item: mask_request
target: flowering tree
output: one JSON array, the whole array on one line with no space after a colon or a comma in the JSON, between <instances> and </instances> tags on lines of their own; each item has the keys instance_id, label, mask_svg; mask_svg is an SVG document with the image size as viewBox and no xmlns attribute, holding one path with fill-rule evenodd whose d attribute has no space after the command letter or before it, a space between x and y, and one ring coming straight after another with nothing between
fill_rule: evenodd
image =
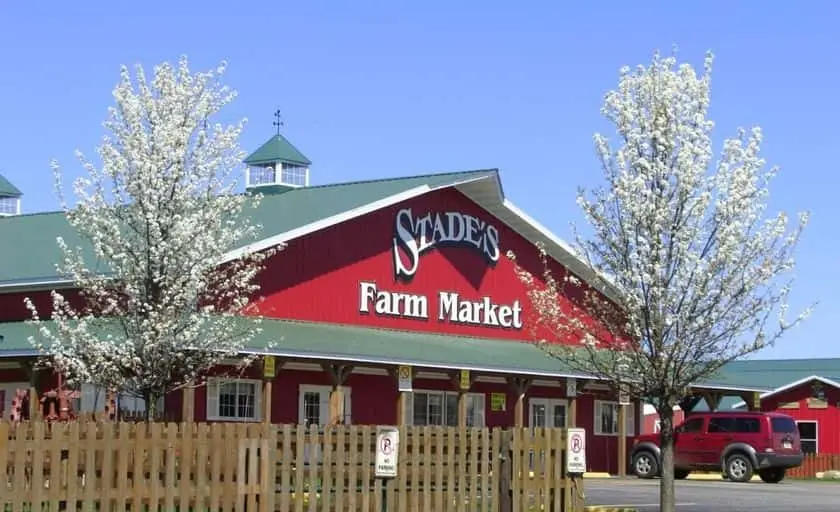
<instances>
[{"instance_id":1,"label":"flowering tree","mask_svg":"<svg viewBox=\"0 0 840 512\"><path fill-rule=\"evenodd\" d=\"M219 83L226 66L207 72L191 74L186 57L175 66L166 62L156 67L150 83L139 65L134 80L125 66L113 94L116 102L104 127L110 132L98 149L102 165L98 167L78 154L87 175L74 182L78 203L70 208L61 196L66 217L85 244L72 249L62 238L57 239L64 256L58 270L70 278L81 292L78 301L54 291L52 322L42 321L31 300L26 303L40 327L40 339L31 339L44 356L43 360L77 384L88 382L109 390L133 393L145 399L147 418L153 418L159 397L184 386L200 384L203 374L226 358L237 356L259 327L235 319L259 289L254 279L266 258L279 248L258 252L238 251L237 258L226 258L226 254L255 238L259 227L251 223L246 209L255 207L259 197L234 193L243 155L237 142L245 121L229 126L211 125L208 120L234 99L236 93ZM60 197L60 168L53 164Z\"/></svg>"},{"instance_id":2,"label":"flowering tree","mask_svg":"<svg viewBox=\"0 0 840 512\"><path fill-rule=\"evenodd\" d=\"M593 232L587 238L576 232L579 254L595 272L590 289L585 287L572 275L557 276L546 270L542 283L519 267L517 271L528 289L540 326L558 339L576 338L583 342L578 346L540 343L546 349L578 370L610 382L614 387L654 404L661 421L661 511L674 511L673 408L691 393L691 385L711 378L728 362L765 348L805 317L808 311L790 321L785 320L791 281L785 276L794 269L793 253L808 217L803 213L792 227L783 212L765 219L768 184L778 169L767 169L759 153L763 134L757 127L725 141L719 158L713 163L710 133L714 124L708 118L712 54L706 55L704 76L698 76L692 67L655 54L649 67L622 68L618 89L607 93L601 113L615 126L620 143L614 148L602 134L594 137L606 184L589 195L581 189L577 199ZM768 321L778 312L778 323Z\"/></svg>"}]
</instances>

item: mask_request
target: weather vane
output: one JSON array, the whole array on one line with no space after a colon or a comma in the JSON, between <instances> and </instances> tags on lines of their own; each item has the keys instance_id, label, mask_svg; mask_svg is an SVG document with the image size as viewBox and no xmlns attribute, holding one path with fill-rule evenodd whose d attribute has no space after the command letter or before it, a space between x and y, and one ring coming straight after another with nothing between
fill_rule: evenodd
<instances>
[{"instance_id":1,"label":"weather vane","mask_svg":"<svg viewBox=\"0 0 840 512\"><path fill-rule=\"evenodd\" d=\"M277 135L280 135L280 129L284 124L281 118L281 114L280 109L276 110L274 114L273 114L276 120L272 123L276 127Z\"/></svg>"}]
</instances>

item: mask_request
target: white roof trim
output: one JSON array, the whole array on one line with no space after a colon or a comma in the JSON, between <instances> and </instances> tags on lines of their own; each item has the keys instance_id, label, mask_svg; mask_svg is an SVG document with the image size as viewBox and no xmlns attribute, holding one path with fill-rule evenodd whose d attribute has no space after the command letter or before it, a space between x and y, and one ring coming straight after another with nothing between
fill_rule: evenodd
<instances>
[{"instance_id":1,"label":"white roof trim","mask_svg":"<svg viewBox=\"0 0 840 512\"><path fill-rule=\"evenodd\" d=\"M766 398L777 394L800 386L808 382L815 380L838 389L840 389L840 382L835 381L818 375L811 375L764 393L760 395L760 398ZM741 401L731 407L734 409L742 407L746 405L745 401Z\"/></svg>"},{"instance_id":2,"label":"white roof trim","mask_svg":"<svg viewBox=\"0 0 840 512\"><path fill-rule=\"evenodd\" d=\"M223 258L221 264L237 258L248 252L257 252L330 227L422 195L435 190L453 187L476 181L490 179L489 175L482 176L434 187L422 185L332 216L324 218L288 231L274 235L228 252Z\"/></svg>"}]
</instances>

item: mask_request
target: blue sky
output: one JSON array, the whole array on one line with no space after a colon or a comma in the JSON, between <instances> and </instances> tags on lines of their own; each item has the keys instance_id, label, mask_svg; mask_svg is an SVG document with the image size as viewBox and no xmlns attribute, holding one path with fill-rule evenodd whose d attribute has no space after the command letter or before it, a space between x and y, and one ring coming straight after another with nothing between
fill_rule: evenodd
<instances>
[{"instance_id":1,"label":"blue sky","mask_svg":"<svg viewBox=\"0 0 840 512\"><path fill-rule=\"evenodd\" d=\"M569 222L581 219L574 201L577 185L593 185L601 178L592 143L593 132L608 129L598 114L603 93L616 85L620 66L647 63L653 50L679 46L681 58L699 66L707 48L716 52L712 97L717 146L739 126L761 125L765 132L764 157L783 168L772 188L771 209L811 210L812 221L800 245L794 309L816 300L821 302L811 318L759 357L840 356L833 320L840 309L837 224L840 219L836 146L840 130L840 59L836 20L840 18L840 4L832 2L705 2L689 5L676 2L522 2L375 2L170 2L133 2L3 2L0 6L0 53L4 70L0 90L0 171L24 191L24 212L57 208L49 162L56 157L70 174L79 172L74 149L93 155L121 64L153 64L187 54L194 69L207 69L224 58L231 63L226 81L241 94L225 115L250 120L241 144L250 151L272 135L272 113L279 106L286 122L284 132L313 162L312 181L320 183L443 171L499 167L507 196L562 237L570 238Z\"/></svg>"}]
</instances>

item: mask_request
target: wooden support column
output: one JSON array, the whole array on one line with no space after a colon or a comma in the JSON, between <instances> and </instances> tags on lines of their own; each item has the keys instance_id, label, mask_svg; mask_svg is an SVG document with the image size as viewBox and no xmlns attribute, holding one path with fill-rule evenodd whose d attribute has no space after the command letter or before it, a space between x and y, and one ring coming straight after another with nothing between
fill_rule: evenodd
<instances>
[{"instance_id":1,"label":"wooden support column","mask_svg":"<svg viewBox=\"0 0 840 512\"><path fill-rule=\"evenodd\" d=\"M409 399L412 392L413 380L413 367L405 365L389 369L389 373L397 382L398 391L396 405L396 426L405 426L409 424L408 417L409 413L408 408Z\"/></svg>"},{"instance_id":2,"label":"wooden support column","mask_svg":"<svg viewBox=\"0 0 840 512\"><path fill-rule=\"evenodd\" d=\"M41 374L40 370L36 366L36 362L30 362L22 365L28 374L29 382L29 387L28 391L29 397L29 410L28 412L30 421L39 420L41 417L40 402L38 394L38 387Z\"/></svg>"},{"instance_id":3,"label":"wooden support column","mask_svg":"<svg viewBox=\"0 0 840 512\"><path fill-rule=\"evenodd\" d=\"M467 427L467 414L468 410L467 403L467 394L471 387L474 380L474 375L468 370L462 370L452 376L453 382L458 392L458 427Z\"/></svg>"},{"instance_id":4,"label":"wooden support column","mask_svg":"<svg viewBox=\"0 0 840 512\"><path fill-rule=\"evenodd\" d=\"M748 410L751 411L761 411L761 396L759 392L745 392L740 394L740 396L745 403Z\"/></svg>"},{"instance_id":5,"label":"wooden support column","mask_svg":"<svg viewBox=\"0 0 840 512\"><path fill-rule=\"evenodd\" d=\"M707 391L702 394L708 406L710 411L717 411L723 398L723 394L719 392Z\"/></svg>"},{"instance_id":6,"label":"wooden support column","mask_svg":"<svg viewBox=\"0 0 840 512\"><path fill-rule=\"evenodd\" d=\"M577 378L566 378L566 396L568 401L567 420L567 424L568 428L575 428L577 425L577 397L582 386Z\"/></svg>"},{"instance_id":7,"label":"wooden support column","mask_svg":"<svg viewBox=\"0 0 840 512\"><path fill-rule=\"evenodd\" d=\"M508 383L515 395L514 418L514 427L519 428L523 428L525 425L525 404L526 394L532 382L531 379L524 377L508 377Z\"/></svg>"},{"instance_id":8,"label":"wooden support column","mask_svg":"<svg viewBox=\"0 0 840 512\"><path fill-rule=\"evenodd\" d=\"M680 408L686 415L694 410L694 409L699 403L703 398L702 394L695 393L682 399L679 404Z\"/></svg>"},{"instance_id":9,"label":"wooden support column","mask_svg":"<svg viewBox=\"0 0 840 512\"><path fill-rule=\"evenodd\" d=\"M336 425L344 423L344 398L343 387L347 379L352 372L354 366L345 364L324 364L322 366L329 376L332 384L332 388L329 399L329 418L328 425Z\"/></svg>"},{"instance_id":10,"label":"wooden support column","mask_svg":"<svg viewBox=\"0 0 840 512\"><path fill-rule=\"evenodd\" d=\"M182 389L182 402L181 421L187 423L192 423L194 419L195 392L195 388L191 382Z\"/></svg>"},{"instance_id":11,"label":"wooden support column","mask_svg":"<svg viewBox=\"0 0 840 512\"><path fill-rule=\"evenodd\" d=\"M262 361L263 378L262 401L262 409L261 414L263 423L268 424L272 423L272 393L273 395L272 384L277 373L276 360L274 356L265 356Z\"/></svg>"}]
</instances>

